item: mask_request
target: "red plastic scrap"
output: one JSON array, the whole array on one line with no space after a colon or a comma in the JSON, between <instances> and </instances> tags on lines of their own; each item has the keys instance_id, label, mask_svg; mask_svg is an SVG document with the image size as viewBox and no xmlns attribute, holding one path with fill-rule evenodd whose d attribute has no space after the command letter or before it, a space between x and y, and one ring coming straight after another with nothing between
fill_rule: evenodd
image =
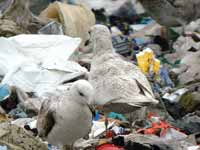
<instances>
[{"instance_id":1,"label":"red plastic scrap","mask_svg":"<svg viewBox=\"0 0 200 150\"><path fill-rule=\"evenodd\" d=\"M153 117L158 117L158 115L156 113L152 112L151 112L147 115L147 119L151 119Z\"/></svg>"},{"instance_id":2,"label":"red plastic scrap","mask_svg":"<svg viewBox=\"0 0 200 150\"><path fill-rule=\"evenodd\" d=\"M152 134L156 135L163 136L166 134L167 130L167 129L172 128L176 130L180 131L180 130L172 126L168 123L164 121L160 120L159 122L152 122L151 124L151 128L146 128L138 129L137 132L139 133L148 134ZM148 121L149 120L153 117L157 117L158 116L154 113L149 113L147 117Z\"/></svg>"},{"instance_id":3,"label":"red plastic scrap","mask_svg":"<svg viewBox=\"0 0 200 150\"><path fill-rule=\"evenodd\" d=\"M106 132L106 138L112 138L114 135L113 131L109 130L107 131Z\"/></svg>"},{"instance_id":4,"label":"red plastic scrap","mask_svg":"<svg viewBox=\"0 0 200 150\"><path fill-rule=\"evenodd\" d=\"M97 145L96 150L126 150L122 147L120 147L113 145L115 144L104 144L99 146L98 147Z\"/></svg>"}]
</instances>

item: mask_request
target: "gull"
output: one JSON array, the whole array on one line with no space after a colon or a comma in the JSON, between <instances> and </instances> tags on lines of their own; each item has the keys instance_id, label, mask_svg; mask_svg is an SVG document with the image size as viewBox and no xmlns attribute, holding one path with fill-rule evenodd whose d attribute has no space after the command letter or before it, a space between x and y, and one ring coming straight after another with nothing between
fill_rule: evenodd
<instances>
[{"instance_id":1,"label":"gull","mask_svg":"<svg viewBox=\"0 0 200 150\"><path fill-rule=\"evenodd\" d=\"M77 140L81 138L85 137L89 134L92 124L92 120L93 114L92 110L90 106L93 98L94 90L90 83L85 80L79 80L71 84L64 94L58 95L52 95L45 98L39 112L37 123L38 135L43 139L47 141L51 144L57 146L62 146L64 150L71 149L71 145Z\"/></svg>"},{"instance_id":2,"label":"gull","mask_svg":"<svg viewBox=\"0 0 200 150\"><path fill-rule=\"evenodd\" d=\"M119 55L114 51L112 43L110 31L106 26L102 25L96 25L91 28L90 33L91 38L90 39L90 44L93 49L94 55L91 64L91 69L89 75L89 81L93 87L95 92L94 93L95 97L93 103L95 105L99 106L105 113L110 112L114 112L126 114L127 113L131 113L136 110L145 106L149 106L152 104L157 104L158 102L154 97L150 84L145 76L137 66L125 60Z\"/></svg>"}]
</instances>

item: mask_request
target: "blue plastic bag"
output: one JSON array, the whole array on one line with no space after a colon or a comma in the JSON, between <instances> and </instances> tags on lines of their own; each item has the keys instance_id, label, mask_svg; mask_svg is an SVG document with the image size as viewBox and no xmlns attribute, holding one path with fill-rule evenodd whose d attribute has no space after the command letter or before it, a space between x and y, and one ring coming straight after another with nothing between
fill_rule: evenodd
<instances>
[{"instance_id":1,"label":"blue plastic bag","mask_svg":"<svg viewBox=\"0 0 200 150\"><path fill-rule=\"evenodd\" d=\"M8 85L7 84L3 84L1 85L0 86L0 102L4 101L4 100L10 96L10 89Z\"/></svg>"}]
</instances>

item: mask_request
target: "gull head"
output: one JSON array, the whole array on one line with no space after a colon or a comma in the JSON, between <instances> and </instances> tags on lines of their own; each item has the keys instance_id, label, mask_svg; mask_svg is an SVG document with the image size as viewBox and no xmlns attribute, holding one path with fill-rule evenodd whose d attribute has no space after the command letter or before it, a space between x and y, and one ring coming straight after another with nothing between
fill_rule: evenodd
<instances>
[{"instance_id":1,"label":"gull head","mask_svg":"<svg viewBox=\"0 0 200 150\"><path fill-rule=\"evenodd\" d=\"M71 91L76 96L78 100L80 100L79 102L84 104L85 103L89 105L92 105L93 103L94 93L94 89L93 87L88 81L84 80L77 80L79 81L75 81L72 86Z\"/></svg>"},{"instance_id":2,"label":"gull head","mask_svg":"<svg viewBox=\"0 0 200 150\"><path fill-rule=\"evenodd\" d=\"M94 56L103 54L107 52L112 52L113 48L111 36L111 34L108 28L104 25L101 25L100 24L92 26L89 32L90 37L89 42L91 46L90 47L92 48L94 55Z\"/></svg>"}]
</instances>

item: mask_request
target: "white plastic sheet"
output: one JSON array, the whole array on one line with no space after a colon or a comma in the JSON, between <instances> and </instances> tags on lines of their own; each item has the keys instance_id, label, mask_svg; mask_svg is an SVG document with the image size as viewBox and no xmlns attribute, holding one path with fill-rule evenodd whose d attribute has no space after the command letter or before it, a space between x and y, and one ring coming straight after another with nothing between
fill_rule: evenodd
<instances>
[{"instance_id":1,"label":"white plastic sheet","mask_svg":"<svg viewBox=\"0 0 200 150\"><path fill-rule=\"evenodd\" d=\"M189 149L187 150L199 150L200 148L200 146L192 146L187 148Z\"/></svg>"},{"instance_id":2,"label":"white plastic sheet","mask_svg":"<svg viewBox=\"0 0 200 150\"><path fill-rule=\"evenodd\" d=\"M73 38L63 35L19 35L14 37L8 38L0 38L0 75L4 76L2 83L6 83L10 85L14 85L18 87L26 92L35 92L37 96L42 96L46 92L48 92L64 82L84 74L88 71L75 62L69 60L81 42L80 38Z\"/></svg>"},{"instance_id":3,"label":"white plastic sheet","mask_svg":"<svg viewBox=\"0 0 200 150\"><path fill-rule=\"evenodd\" d=\"M49 61L53 64L57 63L60 60L65 61L69 59L70 57L78 47L82 39L78 38L73 38L63 35L19 35L9 38L8 40L13 43L16 48L18 48L19 53L26 57L33 59L34 61L38 61L44 63L49 62Z\"/></svg>"},{"instance_id":4,"label":"white plastic sheet","mask_svg":"<svg viewBox=\"0 0 200 150\"><path fill-rule=\"evenodd\" d=\"M90 138L95 138L99 136L105 132L106 131L105 122L95 121L93 121L93 125L91 131L90 135L89 133ZM109 123L107 128L111 128L111 127L115 126L115 121L114 121L110 123Z\"/></svg>"}]
</instances>

